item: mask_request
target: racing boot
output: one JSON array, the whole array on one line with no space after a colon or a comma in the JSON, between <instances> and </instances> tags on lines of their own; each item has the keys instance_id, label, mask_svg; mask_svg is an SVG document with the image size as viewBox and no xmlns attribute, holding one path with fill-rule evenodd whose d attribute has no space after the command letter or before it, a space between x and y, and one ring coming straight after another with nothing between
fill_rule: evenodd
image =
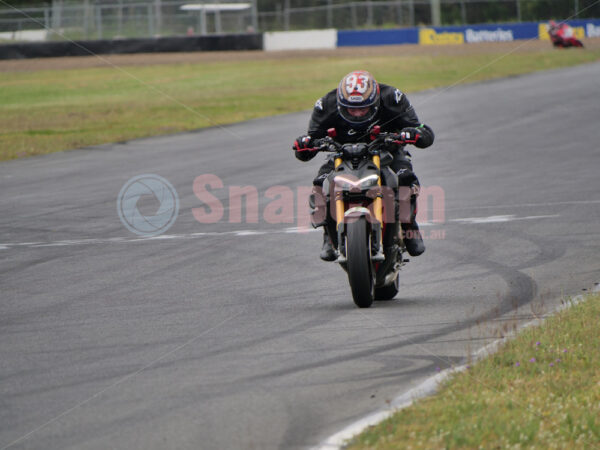
<instances>
[{"instance_id":1,"label":"racing boot","mask_svg":"<svg viewBox=\"0 0 600 450\"><path fill-rule=\"evenodd\" d=\"M417 197L420 187L417 185L413 185L412 188L415 193L411 197L411 211L410 222L407 223L401 222L402 236L406 249L410 256L419 256L425 251L425 247L420 230L416 221L417 209Z\"/></svg>"},{"instance_id":2,"label":"racing boot","mask_svg":"<svg viewBox=\"0 0 600 450\"><path fill-rule=\"evenodd\" d=\"M420 230L416 221L409 223L401 223L402 235L403 239L406 249L410 256L419 256L425 251L425 247Z\"/></svg>"},{"instance_id":3,"label":"racing boot","mask_svg":"<svg viewBox=\"0 0 600 450\"><path fill-rule=\"evenodd\" d=\"M323 244L320 256L321 260L329 262L337 260L337 255L327 231L327 228L324 227L323 240Z\"/></svg>"}]
</instances>

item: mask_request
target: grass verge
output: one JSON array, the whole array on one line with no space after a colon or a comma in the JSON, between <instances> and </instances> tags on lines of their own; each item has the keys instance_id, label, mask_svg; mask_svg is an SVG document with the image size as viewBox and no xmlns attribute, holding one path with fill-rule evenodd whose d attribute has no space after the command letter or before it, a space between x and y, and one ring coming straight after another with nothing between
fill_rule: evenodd
<instances>
[{"instance_id":1,"label":"grass verge","mask_svg":"<svg viewBox=\"0 0 600 450\"><path fill-rule=\"evenodd\" d=\"M368 69L382 82L398 86L408 92L449 85L459 82L469 82L591 62L600 60L600 48L581 51L554 51L547 49L506 55L502 52L451 55L437 54L409 55L332 53L315 57L245 59L241 61L218 61L164 65L136 66L19 72L0 72L0 161L86 146L183 131L309 109L317 98L336 86L340 78L349 71L358 68ZM301 123L297 133L302 132L307 124Z\"/></svg>"},{"instance_id":2,"label":"grass verge","mask_svg":"<svg viewBox=\"0 0 600 450\"><path fill-rule=\"evenodd\" d=\"M597 322L600 315L600 294L589 295L586 302L553 315L539 327L530 327L508 342L495 354L473 365L466 371L451 378L435 396L419 400L410 407L402 410L377 426L371 427L352 441L349 449L398 449L402 448L423 449L450 448L598 448L600 441L600 339Z\"/></svg>"}]
</instances>

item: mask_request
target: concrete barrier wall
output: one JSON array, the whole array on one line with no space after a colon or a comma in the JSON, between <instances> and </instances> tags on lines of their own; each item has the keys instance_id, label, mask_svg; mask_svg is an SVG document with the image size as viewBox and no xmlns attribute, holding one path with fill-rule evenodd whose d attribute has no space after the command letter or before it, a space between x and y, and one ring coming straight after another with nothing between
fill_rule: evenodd
<instances>
[{"instance_id":1,"label":"concrete barrier wall","mask_svg":"<svg viewBox=\"0 0 600 450\"><path fill-rule=\"evenodd\" d=\"M323 30L296 31L290 32L270 32L264 33L264 50L268 51L312 49L333 49L337 47L338 31L334 29L327 29Z\"/></svg>"},{"instance_id":2,"label":"concrete barrier wall","mask_svg":"<svg viewBox=\"0 0 600 450\"><path fill-rule=\"evenodd\" d=\"M44 29L39 30L23 30L7 32L0 32L0 39L8 40L25 41L44 41L47 39L48 31Z\"/></svg>"},{"instance_id":3,"label":"concrete barrier wall","mask_svg":"<svg viewBox=\"0 0 600 450\"><path fill-rule=\"evenodd\" d=\"M8 44L0 45L0 59L17 59L43 57L78 56L88 56L92 54L117 54L140 53L173 52L242 50L263 50L263 36L260 32L251 34L229 35L219 35L141 39L80 41L78 42L66 41Z\"/></svg>"}]
</instances>

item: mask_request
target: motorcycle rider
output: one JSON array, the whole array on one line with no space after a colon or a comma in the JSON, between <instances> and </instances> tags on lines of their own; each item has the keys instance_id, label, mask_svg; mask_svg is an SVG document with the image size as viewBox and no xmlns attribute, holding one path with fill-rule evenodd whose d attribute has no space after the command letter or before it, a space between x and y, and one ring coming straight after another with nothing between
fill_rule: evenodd
<instances>
[{"instance_id":1,"label":"motorcycle rider","mask_svg":"<svg viewBox=\"0 0 600 450\"><path fill-rule=\"evenodd\" d=\"M573 40L577 44L579 44L575 46L582 46L581 42L575 38L575 34L573 28L566 23L562 22L563 23L557 24L554 20L550 20L548 26L548 33L551 41L555 47L568 47L573 46Z\"/></svg>"},{"instance_id":2,"label":"motorcycle rider","mask_svg":"<svg viewBox=\"0 0 600 450\"><path fill-rule=\"evenodd\" d=\"M550 20L548 26L548 33L552 42L554 46L561 46L564 40L563 37L564 32L562 24L557 24L554 20Z\"/></svg>"},{"instance_id":3,"label":"motorcycle rider","mask_svg":"<svg viewBox=\"0 0 600 450\"><path fill-rule=\"evenodd\" d=\"M425 248L416 219L416 198L421 184L413 171L410 153L404 149L404 144L412 144L420 148L430 147L434 140L434 133L430 127L420 122L412 105L404 93L395 87L378 83L368 71L357 70L345 75L337 87L318 100L315 104L306 134L297 138L293 145L296 158L302 161L308 161L318 154L313 147L313 140L325 137L329 128L336 128L336 140L341 143L370 142L370 136L367 130L374 125L379 125L382 132L398 133L397 140L400 144L393 155L394 159L390 166L398 176L398 185L410 187L413 193L411 200L411 222L401 224L405 246L410 256L418 256L424 252ZM334 169L332 156L320 168L317 176L313 181L314 189L320 189L324 181ZM325 225L323 245L320 257L326 261L336 260L336 254Z\"/></svg>"},{"instance_id":4,"label":"motorcycle rider","mask_svg":"<svg viewBox=\"0 0 600 450\"><path fill-rule=\"evenodd\" d=\"M553 20L550 20L548 24L548 33L552 42L554 43L556 41L558 32L560 30L560 26Z\"/></svg>"}]
</instances>

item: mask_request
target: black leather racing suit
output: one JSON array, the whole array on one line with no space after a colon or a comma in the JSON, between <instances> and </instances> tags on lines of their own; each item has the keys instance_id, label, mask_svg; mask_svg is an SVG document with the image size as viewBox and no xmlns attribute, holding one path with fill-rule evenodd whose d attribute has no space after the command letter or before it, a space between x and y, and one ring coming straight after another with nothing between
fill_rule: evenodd
<instances>
[{"instance_id":1,"label":"black leather racing suit","mask_svg":"<svg viewBox=\"0 0 600 450\"><path fill-rule=\"evenodd\" d=\"M316 101L310 121L307 134L313 139L317 139L325 137L329 128L335 128L337 133L336 140L341 143L360 142L368 143L370 138L366 130L370 125L378 124L383 132L400 132L403 128L410 127L417 128L421 136L414 146L421 148L429 147L434 141L434 133L430 127L420 122L414 109L405 94L398 89L388 85L380 84L380 106L377 114L371 122L365 125L360 129L355 129L339 115L337 108L337 90L332 90ZM395 154L391 167L398 175L399 186L407 186L418 185L419 181L413 171L410 153L400 147ZM322 165L317 176L313 181L314 186L322 186L324 179L334 170L333 157L329 157L326 163ZM316 156L315 152L301 152L295 151L295 157L306 162Z\"/></svg>"}]
</instances>

